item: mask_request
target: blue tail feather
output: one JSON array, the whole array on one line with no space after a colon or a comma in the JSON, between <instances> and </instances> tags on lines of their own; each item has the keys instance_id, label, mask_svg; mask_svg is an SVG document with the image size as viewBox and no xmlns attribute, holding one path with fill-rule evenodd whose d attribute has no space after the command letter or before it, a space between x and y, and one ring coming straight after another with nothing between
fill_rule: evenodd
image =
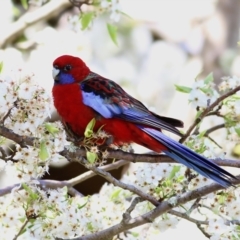
<instances>
[{"instance_id":1,"label":"blue tail feather","mask_svg":"<svg viewBox=\"0 0 240 240\"><path fill-rule=\"evenodd\" d=\"M234 186L230 181L237 178L213 162L206 158L196 153L190 149L174 140L168 137L159 131L154 129L141 126L137 126L149 135L153 137L163 145L166 146L168 150L162 151L167 155L178 162L183 164L189 168L194 170L200 174L215 181L221 185L221 186L225 187Z\"/></svg>"}]
</instances>

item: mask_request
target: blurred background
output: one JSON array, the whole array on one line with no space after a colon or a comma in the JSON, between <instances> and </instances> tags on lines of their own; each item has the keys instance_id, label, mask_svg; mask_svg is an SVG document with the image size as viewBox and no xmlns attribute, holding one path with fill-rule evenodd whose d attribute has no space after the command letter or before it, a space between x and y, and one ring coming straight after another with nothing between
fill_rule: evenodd
<instances>
[{"instance_id":1,"label":"blurred background","mask_svg":"<svg viewBox=\"0 0 240 240\"><path fill-rule=\"evenodd\" d=\"M240 76L240 62L238 42L239 38L240 12L240 0L119 0L120 8L123 13L119 21L112 23L118 27L117 47L113 42L107 31L106 23L111 21L108 14L104 14L96 18L93 23L83 32L79 20L79 9L66 0L32 0L27 10L23 6L24 0L0 0L0 59L4 64L3 71L7 73L11 68L26 68L30 71L35 73L40 85L44 86L50 93L53 83L51 73L53 60L64 53L81 57L92 70L119 83L128 92L160 115L165 115L183 120L187 129L193 119L195 112L188 103L188 96L175 91L174 84L191 86L195 79L200 79L213 72L216 83L220 82L223 76L235 75ZM86 170L77 164L67 164L63 168L57 167L50 168L50 176L45 177L65 180L77 175ZM103 182L101 178L94 177L77 187L84 194L90 194L97 192ZM176 239L176 232L161 239ZM201 233L196 230L196 239L205 239ZM121 177L121 171L114 171L115 177ZM190 239L187 232L181 236L185 239ZM88 10L89 6L83 6L83 10ZM136 147L137 152L143 150ZM184 229L179 225L179 231Z\"/></svg>"},{"instance_id":2,"label":"blurred background","mask_svg":"<svg viewBox=\"0 0 240 240\"><path fill-rule=\"evenodd\" d=\"M240 0L234 0L120 0L120 9L123 13L119 21L114 23L118 29L118 47L111 40L106 29L106 22L111 22L107 13L96 18L87 30L82 31L79 19L79 9L72 6L68 0L31 0L28 9L24 9L22 3L27 0L1 0L0 7L0 61L4 61L4 72L14 67L26 67L35 73L41 85L45 87L50 93L53 84L51 75L52 63L55 58L63 54L69 54L79 56L90 66L92 70L118 82L131 94L140 99L149 107L161 114L170 115L188 122L190 112L185 101L179 93L175 96L174 84L191 86L195 78L199 79L213 72L216 82L220 81L223 76L240 75L238 47L240 16ZM90 6L82 6L85 11ZM174 103L178 106L176 110ZM179 101L184 101L181 105ZM179 107L182 106L181 112Z\"/></svg>"}]
</instances>

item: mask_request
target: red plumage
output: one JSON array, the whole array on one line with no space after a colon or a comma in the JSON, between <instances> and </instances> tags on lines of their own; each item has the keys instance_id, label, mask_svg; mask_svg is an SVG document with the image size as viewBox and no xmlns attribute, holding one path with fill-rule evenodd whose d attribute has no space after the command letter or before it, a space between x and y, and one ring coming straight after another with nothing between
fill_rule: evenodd
<instances>
[{"instance_id":1,"label":"red plumage","mask_svg":"<svg viewBox=\"0 0 240 240\"><path fill-rule=\"evenodd\" d=\"M114 144L118 145L124 143L136 143L146 147L156 152L160 152L167 148L161 144L141 130L133 123L118 119L107 119L99 116L93 109L87 106L83 103L81 90L78 84L68 84L66 85L55 85L52 91L54 99L54 104L63 121L68 123L73 131L80 136L84 136L84 132L88 123L94 118L98 119L96 123L94 131L97 131L102 125L104 131L114 137Z\"/></svg>"}]
</instances>

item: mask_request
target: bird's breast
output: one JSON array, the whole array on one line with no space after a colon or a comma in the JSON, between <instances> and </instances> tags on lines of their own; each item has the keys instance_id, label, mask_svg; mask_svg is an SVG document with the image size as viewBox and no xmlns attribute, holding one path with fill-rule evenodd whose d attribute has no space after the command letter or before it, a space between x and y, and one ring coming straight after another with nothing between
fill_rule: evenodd
<instances>
[{"instance_id":1,"label":"bird's breast","mask_svg":"<svg viewBox=\"0 0 240 240\"><path fill-rule=\"evenodd\" d=\"M69 84L67 85L58 85L54 86L52 91L54 100L54 105L62 119L71 126L72 130L79 135L82 136L88 123L94 118L96 114L94 110L91 108L85 105L83 102L82 92L78 84Z\"/></svg>"}]
</instances>

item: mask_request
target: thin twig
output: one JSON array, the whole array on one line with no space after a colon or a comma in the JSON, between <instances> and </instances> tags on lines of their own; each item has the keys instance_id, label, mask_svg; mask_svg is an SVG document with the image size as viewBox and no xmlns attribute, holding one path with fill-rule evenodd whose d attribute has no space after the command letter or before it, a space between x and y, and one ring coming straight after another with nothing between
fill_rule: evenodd
<instances>
[{"instance_id":1,"label":"thin twig","mask_svg":"<svg viewBox=\"0 0 240 240\"><path fill-rule=\"evenodd\" d=\"M88 171L76 177L69 180L68 181L69 186L73 186L85 181L88 179L97 175L95 172L91 171ZM125 165L129 163L128 161L121 160L104 166L99 167L99 169L101 169L105 171L108 171L120 168L120 167Z\"/></svg>"},{"instance_id":2,"label":"thin twig","mask_svg":"<svg viewBox=\"0 0 240 240\"><path fill-rule=\"evenodd\" d=\"M191 214L193 210L196 210L194 209L198 208L200 200L201 200L201 198L197 198L192 205L188 211L188 214Z\"/></svg>"},{"instance_id":3,"label":"thin twig","mask_svg":"<svg viewBox=\"0 0 240 240\"><path fill-rule=\"evenodd\" d=\"M27 218L24 222L19 231L15 236L13 239L13 240L17 240L20 235L21 235L24 230L24 229L28 223L30 219Z\"/></svg>"},{"instance_id":4,"label":"thin twig","mask_svg":"<svg viewBox=\"0 0 240 240\"><path fill-rule=\"evenodd\" d=\"M73 197L84 197L84 195L75 189L76 188L71 187L69 188L68 189L68 194L69 194Z\"/></svg>"},{"instance_id":5,"label":"thin twig","mask_svg":"<svg viewBox=\"0 0 240 240\"><path fill-rule=\"evenodd\" d=\"M122 216L123 216L123 217L122 221L125 222L125 223L130 221L131 217L131 215L130 215L132 211L133 211L137 204L145 200L140 197L135 197L137 198L134 198L132 202L131 203L131 204L128 209L124 212Z\"/></svg>"},{"instance_id":6,"label":"thin twig","mask_svg":"<svg viewBox=\"0 0 240 240\"><path fill-rule=\"evenodd\" d=\"M236 225L240 226L240 220L227 220L226 219L225 224L229 226L233 224Z\"/></svg>"},{"instance_id":7,"label":"thin twig","mask_svg":"<svg viewBox=\"0 0 240 240\"><path fill-rule=\"evenodd\" d=\"M13 108L10 108L8 111L3 117L1 121L1 124L5 125L4 124L5 120L9 117Z\"/></svg>"},{"instance_id":8,"label":"thin twig","mask_svg":"<svg viewBox=\"0 0 240 240\"><path fill-rule=\"evenodd\" d=\"M46 179L42 180L38 180L40 187L45 190L48 189L55 189L59 188L68 187L68 193L71 195L76 194L78 195L72 187L96 175L96 173L92 171L89 171L69 180L64 181L50 180ZM129 162L123 160L104 166L98 168L108 171L112 170L117 169L127 163ZM0 189L0 197L10 193L15 188L23 189L22 188L22 187L20 183L5 187ZM25 183L28 184L30 183Z\"/></svg>"},{"instance_id":9,"label":"thin twig","mask_svg":"<svg viewBox=\"0 0 240 240\"><path fill-rule=\"evenodd\" d=\"M211 141L218 147L221 149L222 149L222 146L216 142L213 138L208 135L208 136L205 137L207 138Z\"/></svg>"},{"instance_id":10,"label":"thin twig","mask_svg":"<svg viewBox=\"0 0 240 240\"><path fill-rule=\"evenodd\" d=\"M23 147L28 145L29 146L33 146L34 144L34 142L35 138L26 136L22 136L13 132L13 131L3 126L0 126L0 135L13 141Z\"/></svg>"},{"instance_id":11,"label":"thin twig","mask_svg":"<svg viewBox=\"0 0 240 240\"><path fill-rule=\"evenodd\" d=\"M211 235L207 233L203 227L202 228L201 224L196 224L196 225L200 231L201 231L204 236L210 239Z\"/></svg>"},{"instance_id":12,"label":"thin twig","mask_svg":"<svg viewBox=\"0 0 240 240\"><path fill-rule=\"evenodd\" d=\"M191 217L185 213L183 213L173 210L168 211L169 215L170 214L178 217L189 221L196 224L202 224L207 225L208 223L208 221L204 221L195 219Z\"/></svg>"},{"instance_id":13,"label":"thin twig","mask_svg":"<svg viewBox=\"0 0 240 240\"><path fill-rule=\"evenodd\" d=\"M7 154L5 150L1 147L0 146L1 158L1 159L6 160Z\"/></svg>"},{"instance_id":14,"label":"thin twig","mask_svg":"<svg viewBox=\"0 0 240 240\"><path fill-rule=\"evenodd\" d=\"M220 110L222 109L223 103L221 102L215 110L210 112L207 114L205 115L208 116L213 116L224 117L224 116L220 114Z\"/></svg>"},{"instance_id":15,"label":"thin twig","mask_svg":"<svg viewBox=\"0 0 240 240\"><path fill-rule=\"evenodd\" d=\"M76 157L74 160L79 163L96 173L97 175L101 176L107 180L114 185L119 187L123 189L126 189L146 200L150 202L155 206L157 206L159 203L155 198L150 195L145 193L139 189L132 185L124 183L120 181L115 178L109 173L103 170L92 165L90 165L88 161L81 157ZM70 157L68 156L64 156L68 159Z\"/></svg>"},{"instance_id":16,"label":"thin twig","mask_svg":"<svg viewBox=\"0 0 240 240\"><path fill-rule=\"evenodd\" d=\"M207 136L211 133L215 131L226 127L225 123L221 124L220 124L210 128L205 132L204 136Z\"/></svg>"},{"instance_id":17,"label":"thin twig","mask_svg":"<svg viewBox=\"0 0 240 240\"><path fill-rule=\"evenodd\" d=\"M221 114L219 111L213 111L209 113L205 116L207 117L210 116L217 116L223 118L225 117L222 115Z\"/></svg>"},{"instance_id":18,"label":"thin twig","mask_svg":"<svg viewBox=\"0 0 240 240\"><path fill-rule=\"evenodd\" d=\"M184 135L180 140L179 142L182 143L188 138L193 130L202 120L205 116L211 112L214 108L215 107L225 99L230 96L234 94L240 90L240 86L237 86L237 87L224 94L221 96L215 101L211 104L200 114L198 118L197 117L191 126L190 126Z\"/></svg>"},{"instance_id":19,"label":"thin twig","mask_svg":"<svg viewBox=\"0 0 240 240\"><path fill-rule=\"evenodd\" d=\"M68 187L68 181L64 181L50 180L36 180L38 181L41 188L45 190L48 189L53 189L62 188L66 186ZM22 189L22 184L24 183L17 183L0 189L0 197L5 195L11 193L11 191L15 188ZM24 184L32 184L28 182ZM35 181L34 184L36 184Z\"/></svg>"}]
</instances>

